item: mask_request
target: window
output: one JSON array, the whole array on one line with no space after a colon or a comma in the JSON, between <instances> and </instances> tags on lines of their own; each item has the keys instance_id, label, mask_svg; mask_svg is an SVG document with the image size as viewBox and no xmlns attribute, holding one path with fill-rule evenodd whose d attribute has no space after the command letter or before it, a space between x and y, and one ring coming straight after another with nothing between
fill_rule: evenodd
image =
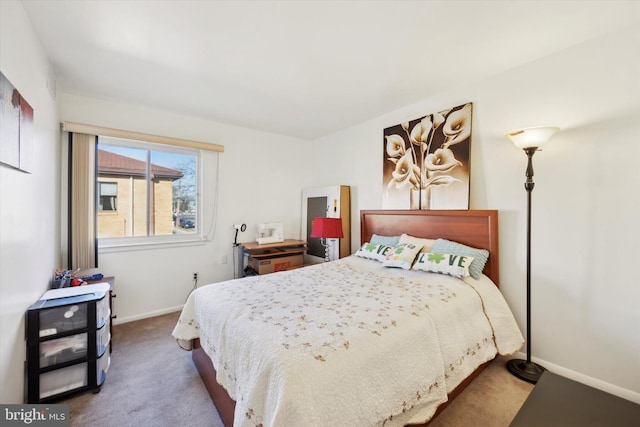
<instances>
[{"instance_id":1,"label":"window","mask_svg":"<svg viewBox=\"0 0 640 427\"><path fill-rule=\"evenodd\" d=\"M199 223L199 193L198 189L200 160L200 150L108 137L99 136L97 150L97 185L98 189L97 234L100 246L115 246L127 244L190 240L200 236Z\"/></svg>"},{"instance_id":2,"label":"window","mask_svg":"<svg viewBox=\"0 0 640 427\"><path fill-rule=\"evenodd\" d=\"M113 211L117 211L117 183L113 182L98 182L99 196L99 203L98 210L104 212Z\"/></svg>"}]
</instances>

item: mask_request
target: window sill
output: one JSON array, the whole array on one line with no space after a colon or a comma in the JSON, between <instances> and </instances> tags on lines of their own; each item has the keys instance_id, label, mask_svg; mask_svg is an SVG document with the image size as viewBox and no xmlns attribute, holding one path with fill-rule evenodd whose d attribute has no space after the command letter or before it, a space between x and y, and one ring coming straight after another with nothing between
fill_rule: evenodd
<instances>
[{"instance_id":1,"label":"window sill","mask_svg":"<svg viewBox=\"0 0 640 427\"><path fill-rule=\"evenodd\" d=\"M193 238L176 240L172 240L164 239L155 241L147 239L143 241L125 242L121 241L99 242L98 247L99 254L114 253L132 251L154 250L159 249L166 249L183 247L204 245L207 241L205 239L199 236L194 236Z\"/></svg>"}]
</instances>

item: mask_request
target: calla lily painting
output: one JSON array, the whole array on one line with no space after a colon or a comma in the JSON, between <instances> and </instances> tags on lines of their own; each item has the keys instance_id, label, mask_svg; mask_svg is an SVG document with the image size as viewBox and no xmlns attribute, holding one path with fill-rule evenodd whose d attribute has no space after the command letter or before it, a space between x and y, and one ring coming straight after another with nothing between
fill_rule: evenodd
<instances>
[{"instance_id":1,"label":"calla lily painting","mask_svg":"<svg viewBox=\"0 0 640 427\"><path fill-rule=\"evenodd\" d=\"M384 188L383 209L469 209L469 185L472 102L452 108L423 117L384 129L383 171L383 182Z\"/></svg>"}]
</instances>

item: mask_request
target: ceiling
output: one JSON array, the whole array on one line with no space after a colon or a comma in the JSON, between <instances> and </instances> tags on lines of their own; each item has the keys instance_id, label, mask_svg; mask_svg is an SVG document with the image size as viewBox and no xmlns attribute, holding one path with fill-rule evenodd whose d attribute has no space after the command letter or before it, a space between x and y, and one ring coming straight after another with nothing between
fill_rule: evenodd
<instances>
[{"instance_id":1,"label":"ceiling","mask_svg":"<svg viewBox=\"0 0 640 427\"><path fill-rule=\"evenodd\" d=\"M464 84L488 77L640 21L640 1L436 1L201 1L22 0L54 71L60 90L69 93L145 106L243 127L308 139L324 136Z\"/></svg>"}]
</instances>

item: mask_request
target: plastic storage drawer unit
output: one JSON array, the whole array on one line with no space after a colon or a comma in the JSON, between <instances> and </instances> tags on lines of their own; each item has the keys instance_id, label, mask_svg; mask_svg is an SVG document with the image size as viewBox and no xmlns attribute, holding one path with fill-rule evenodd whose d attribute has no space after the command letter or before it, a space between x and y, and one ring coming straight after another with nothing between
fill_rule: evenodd
<instances>
[{"instance_id":1,"label":"plastic storage drawer unit","mask_svg":"<svg viewBox=\"0 0 640 427\"><path fill-rule=\"evenodd\" d=\"M105 379L110 357L111 324L110 313L110 285L106 283L70 288L57 289L49 291L28 309L26 319L27 363L26 402L31 403L42 403L65 397L72 393L89 390L98 391Z\"/></svg>"}]
</instances>

